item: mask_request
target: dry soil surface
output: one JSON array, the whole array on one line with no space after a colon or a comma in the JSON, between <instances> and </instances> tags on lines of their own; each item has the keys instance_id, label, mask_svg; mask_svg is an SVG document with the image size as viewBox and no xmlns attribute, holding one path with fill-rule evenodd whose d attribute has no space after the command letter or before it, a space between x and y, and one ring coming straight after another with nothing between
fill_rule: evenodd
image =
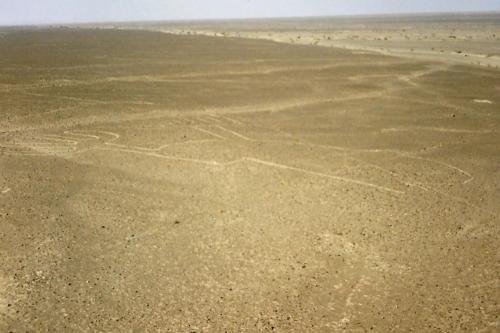
<instances>
[{"instance_id":1,"label":"dry soil surface","mask_svg":"<svg viewBox=\"0 0 500 333\"><path fill-rule=\"evenodd\" d=\"M499 70L408 59L330 48L282 44L265 40L172 35L156 32L79 29L3 30L0 41L0 329L4 332L453 332L496 332L499 326L500 76Z\"/></svg>"},{"instance_id":2,"label":"dry soil surface","mask_svg":"<svg viewBox=\"0 0 500 333\"><path fill-rule=\"evenodd\" d=\"M446 62L448 63L500 68L500 13L476 13L474 14L448 14L365 16L310 18L288 18L278 19L176 22L137 23L133 24L104 25L108 27L154 30L184 35L198 34L222 37L239 37L271 40L283 43L323 46L365 51L408 58Z\"/></svg>"}]
</instances>

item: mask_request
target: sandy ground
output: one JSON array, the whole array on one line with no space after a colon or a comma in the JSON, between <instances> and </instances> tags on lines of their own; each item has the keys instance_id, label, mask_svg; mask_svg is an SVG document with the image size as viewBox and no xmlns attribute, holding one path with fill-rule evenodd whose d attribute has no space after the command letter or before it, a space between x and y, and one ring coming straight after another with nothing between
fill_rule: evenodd
<instances>
[{"instance_id":1,"label":"sandy ground","mask_svg":"<svg viewBox=\"0 0 500 333\"><path fill-rule=\"evenodd\" d=\"M0 316L1 332L426 332L497 332L499 316L500 128L500 72L495 69L403 58L332 48L287 44L257 39L229 38L99 29L42 29L4 32L0 41Z\"/></svg>"},{"instance_id":2,"label":"sandy ground","mask_svg":"<svg viewBox=\"0 0 500 333\"><path fill-rule=\"evenodd\" d=\"M120 25L115 28L140 28L184 35L197 34L222 37L239 37L271 40L284 43L321 46L366 51L401 57L496 68L500 68L500 13L484 14L468 14L388 16L373 16L318 18L298 18L267 20L225 21L151 23L146 24Z\"/></svg>"}]
</instances>

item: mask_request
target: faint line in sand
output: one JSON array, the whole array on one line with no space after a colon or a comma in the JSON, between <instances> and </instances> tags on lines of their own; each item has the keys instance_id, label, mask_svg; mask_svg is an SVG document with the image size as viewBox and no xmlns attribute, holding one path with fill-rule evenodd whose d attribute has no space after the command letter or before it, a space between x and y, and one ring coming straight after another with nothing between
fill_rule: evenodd
<instances>
[{"instance_id":1,"label":"faint line in sand","mask_svg":"<svg viewBox=\"0 0 500 333\"><path fill-rule=\"evenodd\" d=\"M490 212L485 210L480 207L461 197L451 195L445 192L439 191L429 186L427 186L417 182L413 182L408 180L403 176L393 171L391 171L371 163L365 163L365 164L380 170L388 173L395 177L400 178L400 180L396 180L400 183L407 186L415 187L427 192L433 192L440 196L446 197L447 198L464 204L470 207L490 214ZM463 184L469 182L474 178L472 177Z\"/></svg>"},{"instance_id":2,"label":"faint line in sand","mask_svg":"<svg viewBox=\"0 0 500 333\"><path fill-rule=\"evenodd\" d=\"M113 143L117 140L122 136L114 132L104 131L96 131L94 132L105 134L114 138L109 141L104 142L104 145L112 146L114 147L132 150L136 150L154 152L160 151L170 146L176 145L215 142L220 140L209 139L193 140L189 140L178 142L174 142L166 144L153 148ZM70 135L93 139L99 140L103 138L100 136L71 131L66 131L63 133ZM201 129L197 129L211 135L217 135L217 134L207 131Z\"/></svg>"},{"instance_id":3,"label":"faint line in sand","mask_svg":"<svg viewBox=\"0 0 500 333\"><path fill-rule=\"evenodd\" d=\"M55 135L44 135L43 138L45 139L52 140L56 141L65 142L72 145L78 145L79 142L78 141L69 139L66 137Z\"/></svg>"},{"instance_id":4,"label":"faint line in sand","mask_svg":"<svg viewBox=\"0 0 500 333\"><path fill-rule=\"evenodd\" d=\"M65 100L78 101L88 103L97 104L101 104L105 105L109 104L113 104L113 103L105 101L83 98L73 97L69 96L55 95L44 94L27 92L21 92L25 94L38 97L45 97L61 99Z\"/></svg>"},{"instance_id":5,"label":"faint line in sand","mask_svg":"<svg viewBox=\"0 0 500 333\"><path fill-rule=\"evenodd\" d=\"M251 157L245 157L242 159L249 161L260 164L272 167L294 171L316 176L335 180L359 185L376 189L387 192L398 194L404 194L405 192L397 190L387 187L370 183L355 179L344 177L327 174L310 170L277 163L266 161Z\"/></svg>"},{"instance_id":6,"label":"faint line in sand","mask_svg":"<svg viewBox=\"0 0 500 333\"><path fill-rule=\"evenodd\" d=\"M456 171L462 174L468 178L462 183L465 184L471 182L474 178L472 174L454 165L444 162L433 159L418 156L405 152L397 150L391 149L356 149L344 147L327 145L323 145L306 142L302 141L290 140L259 140L262 142L278 142L308 146L341 151L352 153L382 153L393 154L398 156L407 158L412 159L420 160L441 165L445 167Z\"/></svg>"},{"instance_id":7,"label":"faint line in sand","mask_svg":"<svg viewBox=\"0 0 500 333\"><path fill-rule=\"evenodd\" d=\"M393 132L416 131L431 131L451 133L460 133L481 134L498 133L498 131L490 130L481 130L459 129L453 128L431 127L409 127L407 128L385 128L381 129L381 132Z\"/></svg>"},{"instance_id":8,"label":"faint line in sand","mask_svg":"<svg viewBox=\"0 0 500 333\"><path fill-rule=\"evenodd\" d=\"M473 180L472 174L454 165L436 160L417 156L397 150L389 149L355 149L344 147L314 144L307 142L292 140L254 140L239 133L218 125L213 126L240 138L246 141L265 142L277 142L303 145L322 148L331 149L353 153L385 153L394 154L406 158L420 160L441 165L456 171L467 177L462 184L467 184ZM198 131L212 136L222 140L227 140L227 138L208 130L195 126L190 126L188 127ZM112 145L112 143L120 138L119 134L113 132L103 131L95 131L97 132L113 136L113 140L105 142L106 145ZM156 148L152 148L136 147L139 149L149 151L159 151L167 146ZM76 133L79 135L100 139L100 137L86 134ZM127 149L131 146L121 145L120 147ZM64 133L75 133L67 131Z\"/></svg>"},{"instance_id":9,"label":"faint line in sand","mask_svg":"<svg viewBox=\"0 0 500 333\"><path fill-rule=\"evenodd\" d=\"M216 116L209 114L207 115L206 116L206 117L213 121L217 123L222 124L223 122L219 120Z\"/></svg>"},{"instance_id":10,"label":"faint line in sand","mask_svg":"<svg viewBox=\"0 0 500 333\"><path fill-rule=\"evenodd\" d=\"M96 150L109 151L122 152L136 154L158 158L163 159L175 161L188 162L199 164L210 165L222 165L215 161L197 159L189 158L184 158L175 156L165 155L153 152L141 151L136 150L132 149L120 148L113 148L115 149L100 147L94 147L85 151Z\"/></svg>"},{"instance_id":11,"label":"faint line in sand","mask_svg":"<svg viewBox=\"0 0 500 333\"><path fill-rule=\"evenodd\" d=\"M341 319L336 323L339 328L341 328L341 327L345 329L350 322L351 320L349 314L349 309L353 307L355 304L353 303L353 299L356 295L361 289L362 286L368 284L364 275L362 275L355 285L351 288L351 290L347 296L345 301L344 310L341 315Z\"/></svg>"},{"instance_id":12,"label":"faint line in sand","mask_svg":"<svg viewBox=\"0 0 500 333\"><path fill-rule=\"evenodd\" d=\"M207 134L222 140L226 140L227 138L224 137L208 130L195 126L189 126L189 128L193 129L200 132Z\"/></svg>"},{"instance_id":13,"label":"faint line in sand","mask_svg":"<svg viewBox=\"0 0 500 333\"><path fill-rule=\"evenodd\" d=\"M212 123L206 120L201 117L197 117L197 120L202 123L208 125L212 125Z\"/></svg>"},{"instance_id":14,"label":"faint line in sand","mask_svg":"<svg viewBox=\"0 0 500 333\"><path fill-rule=\"evenodd\" d=\"M40 157L47 156L47 154L36 152L22 152L9 151L5 152L2 152L6 155L11 156L35 156Z\"/></svg>"},{"instance_id":15,"label":"faint line in sand","mask_svg":"<svg viewBox=\"0 0 500 333\"><path fill-rule=\"evenodd\" d=\"M107 142L112 142L117 140L121 137L118 133L107 131L96 131L99 133L105 134L113 137L114 138L110 141Z\"/></svg>"},{"instance_id":16,"label":"faint line in sand","mask_svg":"<svg viewBox=\"0 0 500 333\"><path fill-rule=\"evenodd\" d=\"M350 178L332 175L305 169L263 160L252 157L242 157L242 158L227 162L220 162L213 160L206 160L180 157L176 156L165 155L153 152L139 151L131 149L119 148L114 149L101 147L95 147L81 152L86 152L92 150L97 150L121 152L136 154L163 159L174 161L187 162L211 166L220 166L224 167L240 163L246 161L275 168L293 171L327 179L354 184L379 190L395 194L404 194L405 192L382 186Z\"/></svg>"},{"instance_id":17,"label":"faint line in sand","mask_svg":"<svg viewBox=\"0 0 500 333\"><path fill-rule=\"evenodd\" d=\"M215 127L220 129L237 137L246 141L256 141L241 134L237 132L226 128L222 126L216 125L214 125Z\"/></svg>"},{"instance_id":18,"label":"faint line in sand","mask_svg":"<svg viewBox=\"0 0 500 333\"><path fill-rule=\"evenodd\" d=\"M415 159L429 162L444 166L448 168L452 169L468 177L462 184L466 184L470 182L474 179L473 175L466 171L454 165L436 160L434 159L425 158L413 155L402 155L404 156L413 159Z\"/></svg>"},{"instance_id":19,"label":"faint line in sand","mask_svg":"<svg viewBox=\"0 0 500 333\"><path fill-rule=\"evenodd\" d=\"M155 148L151 148L138 146L135 146L120 144L109 142L104 143L105 145L122 148L128 149L132 149L144 151L157 152L172 146L176 145L193 144L202 143L217 142L221 140L210 139L206 139L204 140L189 140L178 142L174 142L167 144L162 145Z\"/></svg>"},{"instance_id":20,"label":"faint line in sand","mask_svg":"<svg viewBox=\"0 0 500 333\"><path fill-rule=\"evenodd\" d=\"M237 120L231 118L227 116L221 115L219 115L219 117L233 123L237 125L243 125L245 124Z\"/></svg>"},{"instance_id":21,"label":"faint line in sand","mask_svg":"<svg viewBox=\"0 0 500 333\"><path fill-rule=\"evenodd\" d=\"M64 134L80 137L88 138L92 139L96 139L98 140L101 138L98 136L87 134L81 133L74 131L70 131L66 130L68 131L64 131Z\"/></svg>"}]
</instances>

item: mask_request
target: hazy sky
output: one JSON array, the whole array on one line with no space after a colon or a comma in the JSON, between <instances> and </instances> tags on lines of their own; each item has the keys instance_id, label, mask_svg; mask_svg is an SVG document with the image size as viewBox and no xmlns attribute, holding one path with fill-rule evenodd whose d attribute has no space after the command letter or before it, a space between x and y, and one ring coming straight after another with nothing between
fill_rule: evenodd
<instances>
[{"instance_id":1,"label":"hazy sky","mask_svg":"<svg viewBox=\"0 0 500 333\"><path fill-rule=\"evenodd\" d=\"M109 21L152 20L215 18L263 17L333 15L411 12L500 11L500 0L0 0L0 25L39 23L55 23Z\"/></svg>"}]
</instances>

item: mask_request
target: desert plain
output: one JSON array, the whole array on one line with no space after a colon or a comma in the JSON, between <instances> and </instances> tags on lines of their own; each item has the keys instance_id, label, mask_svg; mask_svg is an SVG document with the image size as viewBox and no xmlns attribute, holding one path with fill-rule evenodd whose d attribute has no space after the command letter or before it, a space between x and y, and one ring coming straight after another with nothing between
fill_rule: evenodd
<instances>
[{"instance_id":1,"label":"desert plain","mask_svg":"<svg viewBox=\"0 0 500 333\"><path fill-rule=\"evenodd\" d=\"M500 117L499 14L379 18L306 19L253 21L146 23L0 29L0 332L496 332L499 328Z\"/></svg>"}]
</instances>

